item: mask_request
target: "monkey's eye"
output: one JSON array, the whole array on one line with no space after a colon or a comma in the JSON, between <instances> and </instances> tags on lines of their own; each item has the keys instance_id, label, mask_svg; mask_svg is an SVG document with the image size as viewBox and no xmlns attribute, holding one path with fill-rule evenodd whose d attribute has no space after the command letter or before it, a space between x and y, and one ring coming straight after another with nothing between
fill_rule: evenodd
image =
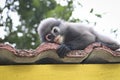
<instances>
[{"instance_id":1,"label":"monkey's eye","mask_svg":"<svg viewBox=\"0 0 120 80\"><path fill-rule=\"evenodd\" d=\"M53 27L52 32L53 35L58 35L60 31L61 30L57 27Z\"/></svg>"},{"instance_id":2,"label":"monkey's eye","mask_svg":"<svg viewBox=\"0 0 120 80\"><path fill-rule=\"evenodd\" d=\"M47 34L46 37L47 42L48 41L52 41L54 37L53 36L52 34Z\"/></svg>"}]
</instances>

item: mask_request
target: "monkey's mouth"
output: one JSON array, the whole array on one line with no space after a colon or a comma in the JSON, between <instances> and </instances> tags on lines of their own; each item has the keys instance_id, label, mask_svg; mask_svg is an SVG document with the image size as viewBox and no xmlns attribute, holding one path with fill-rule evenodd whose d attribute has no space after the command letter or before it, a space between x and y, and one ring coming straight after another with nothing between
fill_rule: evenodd
<instances>
[{"instance_id":1,"label":"monkey's mouth","mask_svg":"<svg viewBox=\"0 0 120 80\"><path fill-rule=\"evenodd\" d=\"M55 37L54 42L58 44L59 44L63 43L63 36L59 35Z\"/></svg>"}]
</instances>

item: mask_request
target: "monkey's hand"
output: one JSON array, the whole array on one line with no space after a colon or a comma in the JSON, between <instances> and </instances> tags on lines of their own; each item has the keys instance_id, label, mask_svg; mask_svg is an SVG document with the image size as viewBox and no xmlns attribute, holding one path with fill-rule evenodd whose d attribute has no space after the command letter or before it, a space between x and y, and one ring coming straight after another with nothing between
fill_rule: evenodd
<instances>
[{"instance_id":1,"label":"monkey's hand","mask_svg":"<svg viewBox=\"0 0 120 80\"><path fill-rule=\"evenodd\" d=\"M64 44L62 44L62 46L61 44L57 50L57 53L59 57L64 58L62 57L66 56L67 53L71 51L69 47L68 47Z\"/></svg>"}]
</instances>

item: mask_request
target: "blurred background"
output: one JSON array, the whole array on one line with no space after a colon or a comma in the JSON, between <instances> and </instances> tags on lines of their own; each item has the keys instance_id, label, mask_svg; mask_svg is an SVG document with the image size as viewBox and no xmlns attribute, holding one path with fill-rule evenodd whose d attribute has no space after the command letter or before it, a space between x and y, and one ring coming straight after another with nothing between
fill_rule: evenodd
<instances>
[{"instance_id":1,"label":"blurred background","mask_svg":"<svg viewBox=\"0 0 120 80\"><path fill-rule=\"evenodd\" d=\"M106 34L120 42L120 21L119 23L120 15L120 9L119 11L120 4L119 6L120 1L118 0L0 0L0 43L5 43L10 44L14 47L18 48L19 49L35 49L40 44L40 40L38 35L37 33L37 29L38 25L42 19L49 17L53 17L62 19L68 21L75 22L79 22L84 24L88 24L94 26L96 30L102 33L104 32L106 36Z\"/></svg>"}]
</instances>

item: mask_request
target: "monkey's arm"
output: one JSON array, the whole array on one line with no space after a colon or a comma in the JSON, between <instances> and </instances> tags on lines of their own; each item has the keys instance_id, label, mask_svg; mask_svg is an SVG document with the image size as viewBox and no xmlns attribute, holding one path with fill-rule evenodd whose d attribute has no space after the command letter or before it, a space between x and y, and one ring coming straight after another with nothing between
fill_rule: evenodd
<instances>
[{"instance_id":1,"label":"monkey's arm","mask_svg":"<svg viewBox=\"0 0 120 80\"><path fill-rule=\"evenodd\" d=\"M71 51L71 49L69 47L64 44L62 44L58 47L57 52L58 56L62 58L65 56L67 56L65 55Z\"/></svg>"},{"instance_id":2,"label":"monkey's arm","mask_svg":"<svg viewBox=\"0 0 120 80\"><path fill-rule=\"evenodd\" d=\"M81 50L85 48L85 47L91 43L90 41L87 41L87 39L82 38L82 40L80 36L78 36L78 37L71 41L64 43L66 44L61 44L57 50L58 55L61 57L63 57L72 50Z\"/></svg>"}]
</instances>

